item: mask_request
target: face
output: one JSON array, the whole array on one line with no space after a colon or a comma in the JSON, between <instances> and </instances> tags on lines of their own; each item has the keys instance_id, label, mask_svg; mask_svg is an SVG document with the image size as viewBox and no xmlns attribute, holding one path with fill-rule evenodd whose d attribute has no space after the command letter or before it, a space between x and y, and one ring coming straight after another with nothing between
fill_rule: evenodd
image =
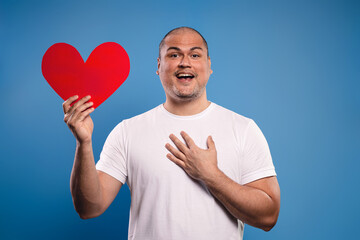
<instances>
[{"instance_id":1,"label":"face","mask_svg":"<svg viewBox=\"0 0 360 240\"><path fill-rule=\"evenodd\" d=\"M160 58L158 58L158 69L157 73L159 76L165 91L167 98L171 98L176 101L187 101L199 98L203 94L210 75L212 72L210 59L207 55L206 47L201 37L196 32L189 30L180 30L170 34L166 38L163 46L160 51Z\"/></svg>"}]
</instances>

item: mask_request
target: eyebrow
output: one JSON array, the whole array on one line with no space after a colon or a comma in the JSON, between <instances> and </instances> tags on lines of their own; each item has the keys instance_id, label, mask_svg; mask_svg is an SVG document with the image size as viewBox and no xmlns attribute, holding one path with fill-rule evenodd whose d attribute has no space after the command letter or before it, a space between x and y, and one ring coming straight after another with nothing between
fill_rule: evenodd
<instances>
[{"instance_id":1,"label":"eyebrow","mask_svg":"<svg viewBox=\"0 0 360 240\"><path fill-rule=\"evenodd\" d=\"M181 49L177 47L169 47L167 50L167 51L172 50L182 51L181 50ZM200 47L193 47L189 50L192 50L190 51L198 49L203 51L204 50Z\"/></svg>"},{"instance_id":2,"label":"eyebrow","mask_svg":"<svg viewBox=\"0 0 360 240\"><path fill-rule=\"evenodd\" d=\"M204 50L200 47L194 47L189 50L194 50L198 49L203 51Z\"/></svg>"}]
</instances>

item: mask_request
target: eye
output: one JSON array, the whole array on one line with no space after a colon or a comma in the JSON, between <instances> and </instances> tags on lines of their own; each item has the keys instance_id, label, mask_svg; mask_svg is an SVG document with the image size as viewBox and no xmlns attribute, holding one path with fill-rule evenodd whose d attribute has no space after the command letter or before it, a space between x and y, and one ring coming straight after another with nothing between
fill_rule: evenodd
<instances>
[{"instance_id":1,"label":"eye","mask_svg":"<svg viewBox=\"0 0 360 240\"><path fill-rule=\"evenodd\" d=\"M179 56L177 53L173 53L169 55L171 58L175 58Z\"/></svg>"},{"instance_id":2,"label":"eye","mask_svg":"<svg viewBox=\"0 0 360 240\"><path fill-rule=\"evenodd\" d=\"M198 54L192 54L191 57L194 58L199 58L201 56Z\"/></svg>"}]
</instances>

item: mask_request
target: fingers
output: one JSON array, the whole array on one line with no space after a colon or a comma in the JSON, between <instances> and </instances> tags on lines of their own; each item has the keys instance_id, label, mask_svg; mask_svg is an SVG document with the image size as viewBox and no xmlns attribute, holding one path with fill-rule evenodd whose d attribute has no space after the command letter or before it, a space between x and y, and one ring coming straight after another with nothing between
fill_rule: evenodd
<instances>
[{"instance_id":1,"label":"fingers","mask_svg":"<svg viewBox=\"0 0 360 240\"><path fill-rule=\"evenodd\" d=\"M186 132L182 131L180 132L182 133L180 133L183 138L188 146L190 147L188 148L192 148L196 147L196 145L192 139Z\"/></svg>"},{"instance_id":2,"label":"fingers","mask_svg":"<svg viewBox=\"0 0 360 240\"><path fill-rule=\"evenodd\" d=\"M79 106L75 109L74 108L74 113L80 113L82 112L93 105L93 102L89 102L85 103Z\"/></svg>"},{"instance_id":3,"label":"fingers","mask_svg":"<svg viewBox=\"0 0 360 240\"><path fill-rule=\"evenodd\" d=\"M168 159L169 159L176 164L184 169L185 169L186 166L184 162L177 158L173 155L172 154L168 154L166 155Z\"/></svg>"},{"instance_id":4,"label":"fingers","mask_svg":"<svg viewBox=\"0 0 360 240\"><path fill-rule=\"evenodd\" d=\"M76 107L76 106L68 111L70 112L65 115L68 116L69 120L71 119L73 121L81 121L85 119L88 114L87 113L88 111L86 110L92 110L93 112L93 108L88 108L91 107L93 104L93 102L88 102Z\"/></svg>"},{"instance_id":5,"label":"fingers","mask_svg":"<svg viewBox=\"0 0 360 240\"><path fill-rule=\"evenodd\" d=\"M209 136L207 140L207 143L208 149L215 149L215 144L213 139L212 136Z\"/></svg>"},{"instance_id":6,"label":"fingers","mask_svg":"<svg viewBox=\"0 0 360 240\"><path fill-rule=\"evenodd\" d=\"M94 111L94 108L89 108L79 114L78 119L79 121L83 121L90 113ZM91 102L87 104L91 104L90 106L94 104Z\"/></svg>"},{"instance_id":7,"label":"fingers","mask_svg":"<svg viewBox=\"0 0 360 240\"><path fill-rule=\"evenodd\" d=\"M67 99L63 104L63 109L65 115L68 111L69 111L71 103L72 104L77 98L78 100L78 95L74 95L76 96L73 96Z\"/></svg>"},{"instance_id":8,"label":"fingers","mask_svg":"<svg viewBox=\"0 0 360 240\"><path fill-rule=\"evenodd\" d=\"M86 96L79 100L75 103L69 108L68 112L65 113L71 114L74 111L81 105L82 105L89 100L90 100L91 97L89 95L87 96Z\"/></svg>"},{"instance_id":9,"label":"fingers","mask_svg":"<svg viewBox=\"0 0 360 240\"><path fill-rule=\"evenodd\" d=\"M187 146L182 142L173 134L172 133L169 137L174 143L179 150L183 153L186 154L189 150Z\"/></svg>"},{"instance_id":10,"label":"fingers","mask_svg":"<svg viewBox=\"0 0 360 240\"><path fill-rule=\"evenodd\" d=\"M73 120L78 120L82 121L83 120L94 110L93 108L89 109L88 108L92 106L94 102L87 102L92 97L88 96L87 96L81 99L71 106L70 105L79 97L77 96L73 96L64 102L63 106L65 115L64 120L67 124L70 119ZM88 109L89 111L85 110Z\"/></svg>"},{"instance_id":11,"label":"fingers","mask_svg":"<svg viewBox=\"0 0 360 240\"><path fill-rule=\"evenodd\" d=\"M167 143L165 146L166 149L179 159L183 160L186 159L186 156L181 152L180 151L169 144Z\"/></svg>"}]
</instances>

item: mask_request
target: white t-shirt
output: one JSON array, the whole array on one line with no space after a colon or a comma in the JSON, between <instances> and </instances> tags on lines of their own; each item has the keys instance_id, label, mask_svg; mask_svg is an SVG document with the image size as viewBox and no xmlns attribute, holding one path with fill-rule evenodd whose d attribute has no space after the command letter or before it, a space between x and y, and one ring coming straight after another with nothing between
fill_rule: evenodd
<instances>
[{"instance_id":1,"label":"white t-shirt","mask_svg":"<svg viewBox=\"0 0 360 240\"><path fill-rule=\"evenodd\" d=\"M175 146L169 138L171 132L184 142L180 134L183 130L194 140L195 144L203 149L207 148L206 140L209 135L213 137L217 153L218 167L230 178L242 185L264 177L276 175L268 145L264 136L254 121L224 108L212 102L205 110L198 114L190 116L178 116L169 112L161 105L145 113L123 121L117 125L109 135L105 143L98 162L95 168L110 175L123 183L127 183L131 192L131 201L128 240L185 240L190 239L203 240L238 240L242 238L243 224L231 215L212 195L202 183L193 179L181 168L168 159L166 155L168 151L165 147L166 142Z\"/></svg>"}]
</instances>

